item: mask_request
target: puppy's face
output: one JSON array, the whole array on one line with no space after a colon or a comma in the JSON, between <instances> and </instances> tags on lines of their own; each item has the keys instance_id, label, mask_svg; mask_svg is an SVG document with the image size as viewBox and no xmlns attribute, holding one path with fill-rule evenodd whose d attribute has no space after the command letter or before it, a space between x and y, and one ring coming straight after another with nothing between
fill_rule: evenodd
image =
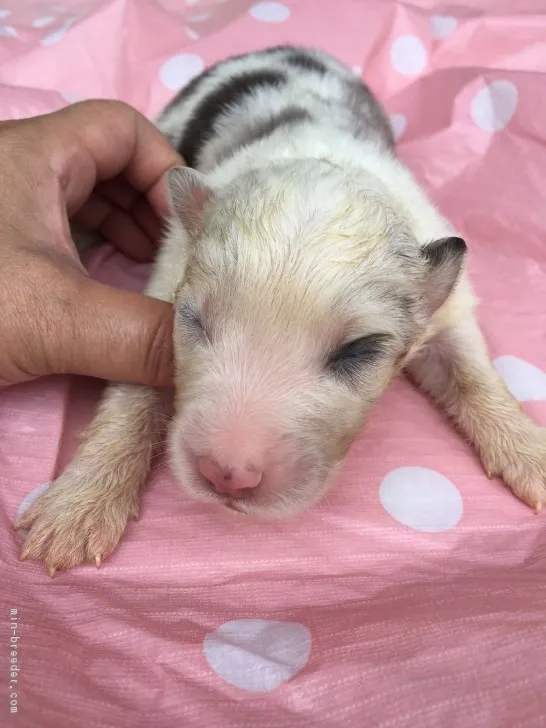
<instances>
[{"instance_id":1,"label":"puppy's face","mask_svg":"<svg viewBox=\"0 0 546 728\"><path fill-rule=\"evenodd\" d=\"M196 172L181 169L171 174L172 201L177 217L170 235L184 237L189 246L186 273L175 302L175 350L177 373L176 413L169 436L172 466L183 488L194 498L218 503L233 510L266 518L281 517L303 510L322 497L377 397L387 388L427 321L424 293L431 266L400 221L373 196L361 193L341 170L321 162L300 162L277 169L249 173L225 190L214 193Z\"/></svg>"}]
</instances>

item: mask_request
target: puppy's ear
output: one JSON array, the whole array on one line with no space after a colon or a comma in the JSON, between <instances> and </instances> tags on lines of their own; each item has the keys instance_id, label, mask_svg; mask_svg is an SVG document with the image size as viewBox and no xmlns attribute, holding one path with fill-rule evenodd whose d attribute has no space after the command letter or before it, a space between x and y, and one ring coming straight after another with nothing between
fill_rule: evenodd
<instances>
[{"instance_id":1,"label":"puppy's ear","mask_svg":"<svg viewBox=\"0 0 546 728\"><path fill-rule=\"evenodd\" d=\"M459 237L446 237L428 244L422 249L421 254L425 260L427 268L426 277L426 290L425 294L429 310L431 314L441 307L453 290L461 274L467 251L466 241Z\"/></svg>"},{"instance_id":2,"label":"puppy's ear","mask_svg":"<svg viewBox=\"0 0 546 728\"><path fill-rule=\"evenodd\" d=\"M166 175L167 197L171 216L179 220L190 236L194 236L201 231L205 206L213 197L213 190L208 185L204 176L198 172L190 168L179 166L171 169Z\"/></svg>"}]
</instances>

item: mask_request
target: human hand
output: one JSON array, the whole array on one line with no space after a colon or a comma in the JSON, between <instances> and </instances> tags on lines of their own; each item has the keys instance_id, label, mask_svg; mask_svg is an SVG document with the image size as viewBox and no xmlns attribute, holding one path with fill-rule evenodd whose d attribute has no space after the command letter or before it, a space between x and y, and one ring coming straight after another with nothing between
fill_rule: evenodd
<instances>
[{"instance_id":1,"label":"human hand","mask_svg":"<svg viewBox=\"0 0 546 728\"><path fill-rule=\"evenodd\" d=\"M89 279L70 235L69 218L82 227L100 233L127 255L138 261L151 261L161 232L161 218L167 212L161 177L170 167L184 163L156 128L131 107L115 101L90 101L76 104L54 113L30 119L0 123L0 166L3 190L0 199L0 387L51 374L70 373L155 386L172 384L172 305L141 295L119 290Z\"/></svg>"}]
</instances>

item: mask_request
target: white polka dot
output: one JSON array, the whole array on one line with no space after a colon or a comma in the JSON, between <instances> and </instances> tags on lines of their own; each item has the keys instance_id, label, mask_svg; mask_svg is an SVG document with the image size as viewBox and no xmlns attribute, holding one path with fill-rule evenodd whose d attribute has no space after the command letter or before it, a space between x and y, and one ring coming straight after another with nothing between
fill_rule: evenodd
<instances>
[{"instance_id":1,"label":"white polka dot","mask_svg":"<svg viewBox=\"0 0 546 728\"><path fill-rule=\"evenodd\" d=\"M352 69L353 73L358 76L360 77L362 74L362 67L360 66L353 66Z\"/></svg>"},{"instance_id":2,"label":"white polka dot","mask_svg":"<svg viewBox=\"0 0 546 728\"><path fill-rule=\"evenodd\" d=\"M194 6L198 4L199 2L199 0L186 0L186 4L190 6Z\"/></svg>"},{"instance_id":3,"label":"white polka dot","mask_svg":"<svg viewBox=\"0 0 546 728\"><path fill-rule=\"evenodd\" d=\"M306 664L310 655L312 640L310 630L300 623L275 621L256 619L244 619L226 622L215 631L206 635L204 642L204 652L207 662L215 673L231 684L252 692L271 692L282 683L294 677Z\"/></svg>"},{"instance_id":4,"label":"white polka dot","mask_svg":"<svg viewBox=\"0 0 546 728\"><path fill-rule=\"evenodd\" d=\"M37 498L45 492L50 486L50 481L45 483L41 484L31 491L25 496L18 509L17 514L18 519Z\"/></svg>"},{"instance_id":5,"label":"white polka dot","mask_svg":"<svg viewBox=\"0 0 546 728\"><path fill-rule=\"evenodd\" d=\"M433 38L440 39L450 35L457 29L457 19L451 16L435 15L430 18L431 32Z\"/></svg>"},{"instance_id":6,"label":"white polka dot","mask_svg":"<svg viewBox=\"0 0 546 728\"><path fill-rule=\"evenodd\" d=\"M507 387L514 397L520 402L531 401L542 401L546 400L546 373L530 363L515 356L506 355L498 358L494 361L495 368L503 379Z\"/></svg>"},{"instance_id":7,"label":"white polka dot","mask_svg":"<svg viewBox=\"0 0 546 728\"><path fill-rule=\"evenodd\" d=\"M36 18L32 22L32 27L37 28L43 28L55 23L57 17L53 16L44 16Z\"/></svg>"},{"instance_id":8,"label":"white polka dot","mask_svg":"<svg viewBox=\"0 0 546 728\"><path fill-rule=\"evenodd\" d=\"M401 467L390 472L382 481L379 492L381 504L392 517L404 525L419 531L435 533L451 529L459 522L463 513L463 503L460 493L454 484L440 473L421 467Z\"/></svg>"},{"instance_id":9,"label":"white polka dot","mask_svg":"<svg viewBox=\"0 0 546 728\"><path fill-rule=\"evenodd\" d=\"M62 27L50 34L41 39L41 45L47 46L56 44L63 38L66 32L66 28Z\"/></svg>"},{"instance_id":10,"label":"white polka dot","mask_svg":"<svg viewBox=\"0 0 546 728\"><path fill-rule=\"evenodd\" d=\"M407 125L407 119L403 114L395 113L390 116L390 121L391 125L394 135L395 139L399 139L404 133L406 129Z\"/></svg>"},{"instance_id":11,"label":"white polka dot","mask_svg":"<svg viewBox=\"0 0 546 728\"><path fill-rule=\"evenodd\" d=\"M265 22L278 23L286 21L290 15L290 10L282 4L277 2L261 2L252 6L249 11L250 15L257 20Z\"/></svg>"},{"instance_id":12,"label":"white polka dot","mask_svg":"<svg viewBox=\"0 0 546 728\"><path fill-rule=\"evenodd\" d=\"M24 512L28 509L31 504L49 488L50 484L49 482L40 485L31 491L25 496L23 500L19 506L16 516L16 520L20 518ZM21 531L19 532L23 535L27 532Z\"/></svg>"},{"instance_id":13,"label":"white polka dot","mask_svg":"<svg viewBox=\"0 0 546 728\"><path fill-rule=\"evenodd\" d=\"M407 76L414 76L419 74L425 69L427 62L427 51L421 40L417 37L412 35L404 35L397 38L392 45L390 55L392 64L395 70L401 74Z\"/></svg>"},{"instance_id":14,"label":"white polka dot","mask_svg":"<svg viewBox=\"0 0 546 728\"><path fill-rule=\"evenodd\" d=\"M11 12L10 10L6 9L0 9L0 19L5 19L10 16Z\"/></svg>"},{"instance_id":15,"label":"white polka dot","mask_svg":"<svg viewBox=\"0 0 546 728\"><path fill-rule=\"evenodd\" d=\"M499 131L505 128L514 114L517 106L518 98L518 90L514 84L505 80L497 80L479 91L473 99L471 107L471 117L478 127L487 132Z\"/></svg>"},{"instance_id":16,"label":"white polka dot","mask_svg":"<svg viewBox=\"0 0 546 728\"><path fill-rule=\"evenodd\" d=\"M65 22L62 27L53 32L46 36L40 41L41 45L48 46L53 45L59 42L65 36L67 32L75 22L77 18L71 18Z\"/></svg>"},{"instance_id":17,"label":"white polka dot","mask_svg":"<svg viewBox=\"0 0 546 728\"><path fill-rule=\"evenodd\" d=\"M203 71L205 67L204 62L200 56L193 54L180 54L171 58L164 63L160 70L160 80L165 87L171 90L176 90L180 89L184 86L194 77Z\"/></svg>"},{"instance_id":18,"label":"white polka dot","mask_svg":"<svg viewBox=\"0 0 546 728\"><path fill-rule=\"evenodd\" d=\"M184 29L187 36L192 40L197 40L201 37L200 36L196 31L189 27L185 26Z\"/></svg>"},{"instance_id":19,"label":"white polka dot","mask_svg":"<svg viewBox=\"0 0 546 728\"><path fill-rule=\"evenodd\" d=\"M8 26L0 26L0 37L5 37L14 38L18 36L18 34L14 27Z\"/></svg>"}]
</instances>

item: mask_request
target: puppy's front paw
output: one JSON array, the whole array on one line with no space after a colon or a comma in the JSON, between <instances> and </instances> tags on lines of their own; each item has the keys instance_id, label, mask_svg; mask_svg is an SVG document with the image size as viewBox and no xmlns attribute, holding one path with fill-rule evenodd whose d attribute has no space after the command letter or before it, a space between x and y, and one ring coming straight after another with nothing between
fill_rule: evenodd
<instances>
[{"instance_id":1,"label":"puppy's front paw","mask_svg":"<svg viewBox=\"0 0 546 728\"><path fill-rule=\"evenodd\" d=\"M499 442L498 447L489 449L482 459L487 472L490 477L500 477L518 498L539 513L546 505L546 428L530 427L519 433L512 433L504 442Z\"/></svg>"},{"instance_id":2,"label":"puppy's front paw","mask_svg":"<svg viewBox=\"0 0 546 728\"><path fill-rule=\"evenodd\" d=\"M44 560L47 573L52 576L58 571L67 570L83 563L92 562L99 566L105 557L115 549L123 534L129 519L138 517L138 500L132 489L114 488L105 489L98 483L93 484L92 476L82 477L67 472L51 485L49 489L28 508L17 521L15 527L29 532L21 554L21 560Z\"/></svg>"}]
</instances>

